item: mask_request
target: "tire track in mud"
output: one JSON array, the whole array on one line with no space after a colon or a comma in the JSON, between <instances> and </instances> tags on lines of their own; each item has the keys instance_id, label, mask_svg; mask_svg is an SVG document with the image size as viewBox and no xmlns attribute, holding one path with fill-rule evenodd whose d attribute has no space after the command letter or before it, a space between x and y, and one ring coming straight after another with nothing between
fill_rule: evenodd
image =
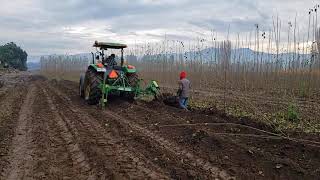
<instances>
[{"instance_id":1,"label":"tire track in mud","mask_svg":"<svg viewBox=\"0 0 320 180\"><path fill-rule=\"evenodd\" d=\"M227 179L236 179L231 176L225 171L217 167L212 165L209 161L197 156L191 152L185 149L179 147L179 145L173 142L169 141L162 137L131 121L109 110L105 110L100 113L102 113L118 122L123 126L128 128L137 133L141 136L146 137L154 145L158 148L176 157L183 162L188 162L193 168L200 169L204 172L209 175L210 179L214 178ZM67 103L72 107L74 107L73 103L69 97L65 94L59 91L60 90L55 90L59 97L64 98Z\"/></svg>"},{"instance_id":2,"label":"tire track in mud","mask_svg":"<svg viewBox=\"0 0 320 180\"><path fill-rule=\"evenodd\" d=\"M55 119L55 115L48 109L48 104L42 91L38 89L39 93L36 99L37 104L33 107L35 112L33 116L33 137L36 144L35 157L37 160L36 164L34 168L34 179L66 179L70 178L85 179L80 177L78 170L74 168L70 153L67 148L66 143L63 138L61 134L61 129L59 128Z\"/></svg>"},{"instance_id":3,"label":"tire track in mud","mask_svg":"<svg viewBox=\"0 0 320 180\"><path fill-rule=\"evenodd\" d=\"M87 162L87 158L80 148L79 144L75 141L75 136L71 133L70 128L73 130L75 129L71 126L69 129L70 124L70 120L67 118L63 117L57 112L57 108L56 106L45 89L42 89L43 92L47 100L50 109L55 116L55 118L57 125L60 129L61 131L61 135L66 144L68 150L70 154L72 161L73 167L78 170L82 176L87 175L89 176L83 179L96 179L94 171L90 166L91 165Z\"/></svg>"},{"instance_id":4,"label":"tire track in mud","mask_svg":"<svg viewBox=\"0 0 320 180\"><path fill-rule=\"evenodd\" d=\"M83 136L88 136L88 134L93 137L95 141L94 143L99 145L95 148L98 149L96 153L97 158L106 160L101 164L111 171L111 175L115 178L139 179L148 177L150 179L169 179L164 171L142 155L137 152L133 151L122 143L121 140L115 137L97 122L95 118L92 117L86 113L82 112L79 108L70 103L71 101L69 98L56 89L48 86L47 88L54 94L54 99L59 105L61 109L59 111L62 118L66 118L66 114L71 115L76 118L78 122L76 126L79 126L80 123L82 127L74 127L74 129L82 129ZM105 179L107 175L105 174L101 176ZM60 103L59 99L64 100Z\"/></svg>"},{"instance_id":5,"label":"tire track in mud","mask_svg":"<svg viewBox=\"0 0 320 180\"><path fill-rule=\"evenodd\" d=\"M10 164L9 159L10 150L13 138L15 134L15 129L19 115L20 110L24 100L25 99L21 98L23 96L23 92L27 92L27 88L23 85L20 86L14 87L15 88L12 92L14 93L6 93L10 91L8 90L4 90L7 92L0 96L0 178L5 175L4 174L6 169L5 168Z\"/></svg>"},{"instance_id":6,"label":"tire track in mud","mask_svg":"<svg viewBox=\"0 0 320 180\"><path fill-rule=\"evenodd\" d=\"M33 159L34 152L30 146L32 143L30 123L31 120L29 116L33 113L31 108L34 102L35 96L35 86L31 85L28 90L27 94L21 109L19 115L16 128L15 133L12 144L12 150L10 160L10 164L6 171L5 175L5 179L12 180L25 178L31 175Z\"/></svg>"}]
</instances>

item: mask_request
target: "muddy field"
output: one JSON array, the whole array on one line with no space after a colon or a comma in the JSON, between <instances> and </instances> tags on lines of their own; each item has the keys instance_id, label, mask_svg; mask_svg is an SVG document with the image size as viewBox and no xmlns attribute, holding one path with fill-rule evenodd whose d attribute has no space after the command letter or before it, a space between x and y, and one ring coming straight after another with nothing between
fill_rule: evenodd
<instances>
[{"instance_id":1,"label":"muddy field","mask_svg":"<svg viewBox=\"0 0 320 180\"><path fill-rule=\"evenodd\" d=\"M213 109L209 110L197 109L187 112L171 107L159 102L149 102L139 101L131 103L121 99L112 99L106 109L102 110L95 106L88 106L77 96L78 85L70 81L60 81L48 80L42 77L25 73L15 73L0 76L0 80L3 85L0 89L0 179L319 179L320 173L320 135L292 135L288 138L274 133L272 128L248 119L239 119L227 117Z\"/></svg>"}]
</instances>

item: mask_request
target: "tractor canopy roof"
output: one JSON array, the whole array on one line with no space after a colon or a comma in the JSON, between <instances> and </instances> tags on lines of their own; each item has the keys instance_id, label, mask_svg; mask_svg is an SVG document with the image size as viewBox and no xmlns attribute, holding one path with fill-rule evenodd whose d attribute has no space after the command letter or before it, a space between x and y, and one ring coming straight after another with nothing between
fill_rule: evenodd
<instances>
[{"instance_id":1,"label":"tractor canopy roof","mask_svg":"<svg viewBox=\"0 0 320 180\"><path fill-rule=\"evenodd\" d=\"M98 47L102 49L122 49L127 48L127 45L118 43L101 42L100 42L96 41L95 42L93 46L94 47Z\"/></svg>"}]
</instances>

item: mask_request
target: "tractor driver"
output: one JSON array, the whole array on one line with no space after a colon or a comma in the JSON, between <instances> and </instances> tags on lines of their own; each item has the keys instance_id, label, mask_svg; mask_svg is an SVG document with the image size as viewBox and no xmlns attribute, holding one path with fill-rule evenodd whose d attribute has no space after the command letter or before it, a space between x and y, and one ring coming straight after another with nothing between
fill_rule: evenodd
<instances>
[{"instance_id":1,"label":"tractor driver","mask_svg":"<svg viewBox=\"0 0 320 180\"><path fill-rule=\"evenodd\" d=\"M117 64L117 62L115 60L115 54L111 54L108 58L105 59L104 64L108 66L116 66Z\"/></svg>"},{"instance_id":2,"label":"tractor driver","mask_svg":"<svg viewBox=\"0 0 320 180\"><path fill-rule=\"evenodd\" d=\"M101 63L100 58L100 56L98 54L96 57L96 61L97 63Z\"/></svg>"}]
</instances>

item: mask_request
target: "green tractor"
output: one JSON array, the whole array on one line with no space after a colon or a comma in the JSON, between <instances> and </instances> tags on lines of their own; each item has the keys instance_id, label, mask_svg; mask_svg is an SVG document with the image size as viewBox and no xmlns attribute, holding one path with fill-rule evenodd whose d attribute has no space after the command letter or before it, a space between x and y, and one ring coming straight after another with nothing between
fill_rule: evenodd
<instances>
[{"instance_id":1,"label":"green tractor","mask_svg":"<svg viewBox=\"0 0 320 180\"><path fill-rule=\"evenodd\" d=\"M143 80L138 77L136 68L131 65L125 65L123 53L125 48L128 46L124 44L112 43L98 42L96 41L93 46L96 48L97 52L92 54L92 64L90 64L85 74L80 76L79 90L79 94L89 105L93 105L100 104L103 108L108 100L109 95L128 97L126 98L133 100L143 95L152 96L157 99L160 95L160 89L156 81L152 81L143 88L142 85ZM111 49L121 50L120 65L116 64L115 55L111 54L109 57L105 57L105 51Z\"/></svg>"}]
</instances>

